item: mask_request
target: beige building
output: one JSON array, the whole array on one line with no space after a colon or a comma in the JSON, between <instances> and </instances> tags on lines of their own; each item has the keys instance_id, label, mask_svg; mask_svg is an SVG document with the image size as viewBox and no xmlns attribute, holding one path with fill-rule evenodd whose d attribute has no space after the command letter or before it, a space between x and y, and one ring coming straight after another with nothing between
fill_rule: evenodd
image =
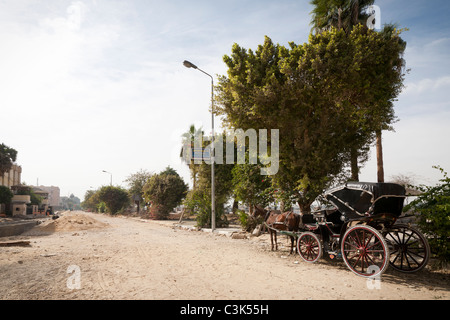
<instances>
[{"instance_id":1,"label":"beige building","mask_svg":"<svg viewBox=\"0 0 450 320\"><path fill-rule=\"evenodd\" d=\"M0 175L0 185L9 187L10 188L15 185L20 185L21 183L21 176L22 170L21 166L14 164L9 172L6 172L2 178Z\"/></svg>"},{"instance_id":2,"label":"beige building","mask_svg":"<svg viewBox=\"0 0 450 320\"><path fill-rule=\"evenodd\" d=\"M11 188L16 185L21 185L21 178L22 168L14 163L9 172L5 172L3 176L0 176L0 185L5 187ZM17 213L22 214L26 213L26 204L29 203L29 196L25 197L23 196L19 196L15 195L11 202L11 207L14 215ZM0 214L3 214L6 210L5 204L0 204Z\"/></svg>"},{"instance_id":3,"label":"beige building","mask_svg":"<svg viewBox=\"0 0 450 320\"><path fill-rule=\"evenodd\" d=\"M29 187L21 185L21 176L22 170L21 166L14 164L9 172L5 173L3 177L0 176L0 185L8 187L13 191L14 195L11 201L11 210L14 215L25 215L27 212L27 207L30 206L30 195L19 195L17 191L24 188L33 189L34 193L42 197L41 210L46 211L49 206L55 209L59 208L60 204L60 187L52 186L49 187L45 186ZM6 211L5 204L0 204L0 214ZM37 211L37 206L32 206L35 207L32 211Z\"/></svg>"},{"instance_id":4,"label":"beige building","mask_svg":"<svg viewBox=\"0 0 450 320\"><path fill-rule=\"evenodd\" d=\"M48 205L54 208L56 208L60 206L60 188L56 186L38 186L33 188L35 191L40 189L48 194L47 198L48 200Z\"/></svg>"}]
</instances>

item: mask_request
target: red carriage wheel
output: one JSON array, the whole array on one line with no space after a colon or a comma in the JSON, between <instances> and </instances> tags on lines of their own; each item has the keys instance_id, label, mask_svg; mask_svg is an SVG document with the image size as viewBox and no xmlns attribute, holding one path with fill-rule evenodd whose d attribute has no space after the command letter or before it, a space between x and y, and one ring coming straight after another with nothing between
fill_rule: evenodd
<instances>
[{"instance_id":1,"label":"red carriage wheel","mask_svg":"<svg viewBox=\"0 0 450 320\"><path fill-rule=\"evenodd\" d=\"M318 261L322 256L322 248L319 237L315 234L311 232L305 232L301 233L297 241L297 250L300 256L304 261L312 263Z\"/></svg>"},{"instance_id":2,"label":"red carriage wheel","mask_svg":"<svg viewBox=\"0 0 450 320\"><path fill-rule=\"evenodd\" d=\"M348 229L344 235L341 244L341 250L343 259L348 268L357 275L365 277L376 277L380 275L385 271L389 264L389 249L382 235L375 229L369 226L363 225L358 225Z\"/></svg>"}]
</instances>

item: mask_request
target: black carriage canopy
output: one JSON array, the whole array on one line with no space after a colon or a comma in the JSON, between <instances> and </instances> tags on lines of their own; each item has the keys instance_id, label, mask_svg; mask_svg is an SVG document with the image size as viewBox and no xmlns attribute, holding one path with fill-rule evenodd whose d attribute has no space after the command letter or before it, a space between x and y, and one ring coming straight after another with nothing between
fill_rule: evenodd
<instances>
[{"instance_id":1,"label":"black carriage canopy","mask_svg":"<svg viewBox=\"0 0 450 320\"><path fill-rule=\"evenodd\" d=\"M392 183L377 183L355 182L349 182L345 184L326 191L323 196L335 205L340 212L344 214L349 218L355 218L367 215L374 215L382 213L387 213L398 217L402 214L404 198L406 197L406 191L404 187L400 185Z\"/></svg>"}]
</instances>

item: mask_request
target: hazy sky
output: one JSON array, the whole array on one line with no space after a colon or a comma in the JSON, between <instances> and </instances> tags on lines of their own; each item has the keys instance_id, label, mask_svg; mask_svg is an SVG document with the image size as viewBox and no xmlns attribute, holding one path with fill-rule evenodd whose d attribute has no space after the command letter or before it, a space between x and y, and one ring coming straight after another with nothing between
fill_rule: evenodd
<instances>
[{"instance_id":1,"label":"hazy sky","mask_svg":"<svg viewBox=\"0 0 450 320\"><path fill-rule=\"evenodd\" d=\"M86 190L109 184L111 176L101 170L112 172L114 185L126 186L125 177L142 169L157 173L171 165L189 182L189 171L179 158L181 135L192 124L203 127L207 133L211 130L210 99L210 79L198 71L183 67L182 62L187 59L214 76L227 73L222 56L230 53L233 43L253 49L263 42L266 34L276 43L286 45L291 41L302 43L308 41L311 6L308 1L292 0L153 1L149 0L89 0L77 1L55 0L0 0L0 142L18 150L17 163L23 167L22 179L25 183L60 186L62 195L73 193L82 199ZM384 159L386 179L398 174L414 175L418 183L435 183L440 176L432 166L439 165L450 171L450 101L450 23L447 16L450 11L449 1L423 1L385 0L374 2L381 8L381 23L395 22L410 29L401 36L408 42L405 58L411 73L406 77L406 87L395 104L398 121L393 132L384 133ZM361 180L376 181L375 153L362 170Z\"/></svg>"}]
</instances>

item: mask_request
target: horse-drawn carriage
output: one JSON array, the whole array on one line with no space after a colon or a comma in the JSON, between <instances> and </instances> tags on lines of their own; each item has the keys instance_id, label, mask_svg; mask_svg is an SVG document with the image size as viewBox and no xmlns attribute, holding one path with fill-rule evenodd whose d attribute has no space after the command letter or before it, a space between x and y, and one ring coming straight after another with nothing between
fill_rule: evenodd
<instances>
[{"instance_id":1,"label":"horse-drawn carriage","mask_svg":"<svg viewBox=\"0 0 450 320\"><path fill-rule=\"evenodd\" d=\"M303 215L298 227L291 228L284 222L285 227L280 228L281 222L269 223L266 216L266 223L270 231L284 234L297 239L297 251L303 260L307 262L316 262L325 254L329 259L342 258L348 268L356 274L365 277L375 277L380 275L390 266L396 270L409 273L419 271L427 264L430 254L430 249L426 238L415 228L405 224L397 223L402 214L404 200L406 196L404 187L390 183L372 183L352 182L326 191L321 197L324 201L329 203L333 207L315 211L310 215Z\"/></svg>"}]
</instances>

